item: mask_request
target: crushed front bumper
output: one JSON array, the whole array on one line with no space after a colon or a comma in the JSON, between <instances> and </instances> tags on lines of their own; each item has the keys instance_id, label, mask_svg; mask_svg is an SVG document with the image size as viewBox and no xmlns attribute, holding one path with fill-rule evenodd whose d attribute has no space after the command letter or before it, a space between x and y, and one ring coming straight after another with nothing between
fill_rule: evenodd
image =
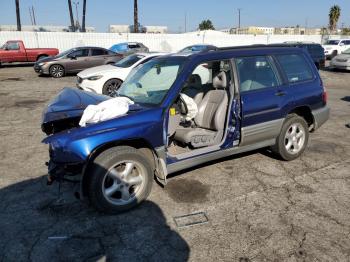
<instances>
[{"instance_id":1,"label":"crushed front bumper","mask_svg":"<svg viewBox=\"0 0 350 262\"><path fill-rule=\"evenodd\" d=\"M55 162L51 160L45 164L48 166L48 173L47 184L50 185L55 181L61 182L64 181L79 182L81 177L82 172L84 165L83 163L55 163Z\"/></svg>"}]
</instances>

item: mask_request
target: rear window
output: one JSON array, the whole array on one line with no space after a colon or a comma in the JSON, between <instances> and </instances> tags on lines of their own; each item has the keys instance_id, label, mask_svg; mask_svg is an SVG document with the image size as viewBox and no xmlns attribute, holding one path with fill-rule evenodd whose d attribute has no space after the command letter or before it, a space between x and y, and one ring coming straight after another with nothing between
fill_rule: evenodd
<instances>
[{"instance_id":1,"label":"rear window","mask_svg":"<svg viewBox=\"0 0 350 262\"><path fill-rule=\"evenodd\" d=\"M310 80L313 79L313 75L312 70L311 70L309 65L305 59L303 55L297 54L290 54L286 55L277 55L276 57L285 73L288 79L289 83L293 83Z\"/></svg>"}]
</instances>

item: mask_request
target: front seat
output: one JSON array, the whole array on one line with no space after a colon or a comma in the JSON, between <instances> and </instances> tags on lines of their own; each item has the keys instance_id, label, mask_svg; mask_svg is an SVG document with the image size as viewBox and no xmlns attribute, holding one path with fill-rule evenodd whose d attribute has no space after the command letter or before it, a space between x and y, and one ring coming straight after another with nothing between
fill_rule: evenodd
<instances>
[{"instance_id":1,"label":"front seat","mask_svg":"<svg viewBox=\"0 0 350 262\"><path fill-rule=\"evenodd\" d=\"M192 98L198 106L202 100L203 98L203 94L201 77L197 74L192 74L189 78L186 84L181 93L183 93L188 96Z\"/></svg>"},{"instance_id":2,"label":"front seat","mask_svg":"<svg viewBox=\"0 0 350 262\"><path fill-rule=\"evenodd\" d=\"M228 97L226 89L228 85L226 74L223 70L213 80L213 86L215 89L208 92L200 103L198 109L198 113L194 120L196 127L194 128L185 128L177 129L175 135L175 140L176 140L185 144L189 144L195 148L203 147L218 144L221 140L223 135L228 103Z\"/></svg>"}]
</instances>

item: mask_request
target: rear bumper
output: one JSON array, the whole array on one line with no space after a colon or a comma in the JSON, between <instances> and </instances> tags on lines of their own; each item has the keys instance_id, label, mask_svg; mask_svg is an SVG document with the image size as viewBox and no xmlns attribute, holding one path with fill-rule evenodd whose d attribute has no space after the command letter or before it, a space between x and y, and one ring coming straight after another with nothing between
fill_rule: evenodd
<instances>
[{"instance_id":1,"label":"rear bumper","mask_svg":"<svg viewBox=\"0 0 350 262\"><path fill-rule=\"evenodd\" d=\"M315 110L312 111L312 112L314 119L314 130L318 129L320 127L329 119L330 113L330 108L327 106L323 106L325 107Z\"/></svg>"}]
</instances>

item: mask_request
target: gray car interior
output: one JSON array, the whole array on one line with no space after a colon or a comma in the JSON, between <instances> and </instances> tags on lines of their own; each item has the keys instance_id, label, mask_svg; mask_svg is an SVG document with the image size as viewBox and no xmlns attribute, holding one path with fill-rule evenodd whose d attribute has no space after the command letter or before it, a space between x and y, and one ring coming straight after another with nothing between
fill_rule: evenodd
<instances>
[{"instance_id":1,"label":"gray car interior","mask_svg":"<svg viewBox=\"0 0 350 262\"><path fill-rule=\"evenodd\" d=\"M227 112L229 96L230 72L225 72L224 70L220 70L213 79L211 84L207 85L202 85L200 75L192 74L187 83L183 89L183 93L193 98L198 106L198 112L191 125L185 127L180 125L175 131L174 140L181 144L189 146L192 148L199 148L219 144L223 137Z\"/></svg>"}]
</instances>

